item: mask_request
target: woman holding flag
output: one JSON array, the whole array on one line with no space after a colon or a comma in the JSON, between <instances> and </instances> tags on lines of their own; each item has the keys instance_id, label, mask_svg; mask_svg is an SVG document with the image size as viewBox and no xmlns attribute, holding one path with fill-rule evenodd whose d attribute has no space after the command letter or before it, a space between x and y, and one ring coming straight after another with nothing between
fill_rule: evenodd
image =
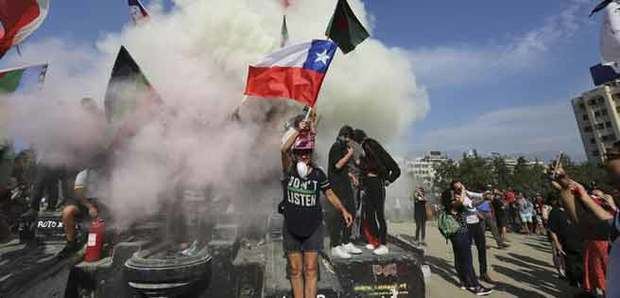
<instances>
[{"instance_id":1,"label":"woman holding flag","mask_svg":"<svg viewBox=\"0 0 620 298\"><path fill-rule=\"evenodd\" d=\"M315 166L312 159L314 147L314 135L308 131L310 126L306 119L295 126L295 131L289 135L281 149L283 176L282 182L283 192L283 200L278 207L285 219L283 229L283 248L287 255L289 263L289 275L294 297L316 297L318 270L318 254L323 248L323 238L322 210L319 199L322 191L329 202L341 213L347 226L352 224L352 215L344 208L339 199L332 190L328 179L323 170Z\"/></svg>"}]
</instances>

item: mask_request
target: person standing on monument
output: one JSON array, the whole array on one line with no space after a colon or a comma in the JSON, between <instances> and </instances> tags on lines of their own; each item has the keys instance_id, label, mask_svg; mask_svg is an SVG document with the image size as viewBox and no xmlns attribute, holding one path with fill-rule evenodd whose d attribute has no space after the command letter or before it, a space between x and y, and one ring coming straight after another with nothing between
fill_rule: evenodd
<instances>
[{"instance_id":1,"label":"person standing on monument","mask_svg":"<svg viewBox=\"0 0 620 298\"><path fill-rule=\"evenodd\" d=\"M278 206L278 211L284 215L283 234L283 247L288 259L290 280L294 298L311 297L316 297L318 274L318 253L323 250L323 221L322 210L319 198L321 193L325 195L328 201L339 211L347 227L352 224L353 217L342 204L334 192L324 171L314 164L312 156L314 149L314 136L310 134L303 134L300 138L300 132L308 130L310 124L305 120L298 123L294 131L289 134L281 148L283 177L282 181L283 193L283 200Z\"/></svg>"}]
</instances>

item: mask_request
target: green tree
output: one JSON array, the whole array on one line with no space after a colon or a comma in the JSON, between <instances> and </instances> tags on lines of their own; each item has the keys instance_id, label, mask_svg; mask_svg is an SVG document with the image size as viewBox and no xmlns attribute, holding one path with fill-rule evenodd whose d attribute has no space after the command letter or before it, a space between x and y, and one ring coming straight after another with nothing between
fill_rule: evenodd
<instances>
[{"instance_id":1,"label":"green tree","mask_svg":"<svg viewBox=\"0 0 620 298\"><path fill-rule=\"evenodd\" d=\"M512 174L510 170L506 164L504 158L499 156L495 156L492 161L494 177L494 184L497 188L501 189L505 189L512 185Z\"/></svg>"},{"instance_id":2,"label":"green tree","mask_svg":"<svg viewBox=\"0 0 620 298\"><path fill-rule=\"evenodd\" d=\"M463 158L459 164L458 169L458 180L462 181L470 190L481 190L486 188L486 186L493 183L493 172L492 167L488 164L486 159L482 158L474 151L473 156L463 156Z\"/></svg>"},{"instance_id":3,"label":"green tree","mask_svg":"<svg viewBox=\"0 0 620 298\"><path fill-rule=\"evenodd\" d=\"M461 180L470 190L480 190L485 189L487 185L494 184L494 178L493 167L488 163L486 159L479 157L475 151L473 156L464 155L462 160L457 163L451 159L445 162L440 164L435 167L435 178L433 182L435 186L440 190L448 188L451 181L454 180Z\"/></svg>"},{"instance_id":4,"label":"green tree","mask_svg":"<svg viewBox=\"0 0 620 298\"><path fill-rule=\"evenodd\" d=\"M577 165L571 164L565 167L566 172L572 179L581 183L585 186L588 187L595 183L598 187L606 192L612 192L614 188L609 182L609 180L605 168L601 165L589 162L585 162Z\"/></svg>"},{"instance_id":5,"label":"green tree","mask_svg":"<svg viewBox=\"0 0 620 298\"><path fill-rule=\"evenodd\" d=\"M434 167L435 175L433 183L434 187L441 191L448 188L451 181L455 179L458 175L458 166L451 158L446 161L439 164Z\"/></svg>"},{"instance_id":6,"label":"green tree","mask_svg":"<svg viewBox=\"0 0 620 298\"><path fill-rule=\"evenodd\" d=\"M510 187L529 196L539 193L546 195L552 194L553 191L543 165L538 162L530 163L523 157L519 157L514 170L510 171L503 158L498 156L491 160L482 158L475 153L471 156L465 154L460 162L449 160L435 167L436 174L433 182L435 187L440 191L449 187L449 183L453 180L461 180L470 190L485 190L487 185L492 185L501 189L506 189ZM613 189L608 180L605 168L598 164L588 163L575 163L566 155L562 161L563 166L569 176L588 187L593 181L604 191L609 192Z\"/></svg>"},{"instance_id":7,"label":"green tree","mask_svg":"<svg viewBox=\"0 0 620 298\"><path fill-rule=\"evenodd\" d=\"M528 168L527 161L523 156L517 157L517 163L514 168L513 173L512 186L516 191L521 192L527 192L528 188L527 183L528 185L530 178L527 176L531 173Z\"/></svg>"}]
</instances>

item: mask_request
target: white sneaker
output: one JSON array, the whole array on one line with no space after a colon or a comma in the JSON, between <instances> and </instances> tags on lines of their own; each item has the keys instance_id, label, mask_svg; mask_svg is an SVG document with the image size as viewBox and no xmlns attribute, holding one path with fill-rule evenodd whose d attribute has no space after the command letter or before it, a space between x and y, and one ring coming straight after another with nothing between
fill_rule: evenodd
<instances>
[{"instance_id":1,"label":"white sneaker","mask_svg":"<svg viewBox=\"0 0 620 298\"><path fill-rule=\"evenodd\" d=\"M366 247L368 250L374 250L375 248L375 246L371 244L367 244Z\"/></svg>"},{"instance_id":2,"label":"white sneaker","mask_svg":"<svg viewBox=\"0 0 620 298\"><path fill-rule=\"evenodd\" d=\"M387 246L383 245L379 245L373 252L373 254L378 255L385 255L389 253L389 250Z\"/></svg>"},{"instance_id":3,"label":"white sneaker","mask_svg":"<svg viewBox=\"0 0 620 298\"><path fill-rule=\"evenodd\" d=\"M347 253L352 254L361 254L362 252L362 250L361 250L354 245L354 244L350 242L347 244L342 246Z\"/></svg>"},{"instance_id":4,"label":"white sneaker","mask_svg":"<svg viewBox=\"0 0 620 298\"><path fill-rule=\"evenodd\" d=\"M344 259L348 259L351 258L351 255L344 250L343 246L336 246L331 249L331 253L332 257L336 257Z\"/></svg>"}]
</instances>

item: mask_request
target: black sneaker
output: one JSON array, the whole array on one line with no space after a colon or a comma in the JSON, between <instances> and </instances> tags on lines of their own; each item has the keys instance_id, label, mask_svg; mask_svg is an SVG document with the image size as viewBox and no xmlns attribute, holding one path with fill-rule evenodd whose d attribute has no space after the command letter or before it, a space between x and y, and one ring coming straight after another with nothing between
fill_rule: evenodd
<instances>
[{"instance_id":1,"label":"black sneaker","mask_svg":"<svg viewBox=\"0 0 620 298\"><path fill-rule=\"evenodd\" d=\"M57 255L58 258L63 259L69 257L79 250L79 246L77 242L78 241L70 241L72 242L67 242L65 246Z\"/></svg>"},{"instance_id":2,"label":"black sneaker","mask_svg":"<svg viewBox=\"0 0 620 298\"><path fill-rule=\"evenodd\" d=\"M468 288L469 291L478 296L485 296L489 295L494 291L491 289L489 289L482 286L480 286L476 287Z\"/></svg>"}]
</instances>

